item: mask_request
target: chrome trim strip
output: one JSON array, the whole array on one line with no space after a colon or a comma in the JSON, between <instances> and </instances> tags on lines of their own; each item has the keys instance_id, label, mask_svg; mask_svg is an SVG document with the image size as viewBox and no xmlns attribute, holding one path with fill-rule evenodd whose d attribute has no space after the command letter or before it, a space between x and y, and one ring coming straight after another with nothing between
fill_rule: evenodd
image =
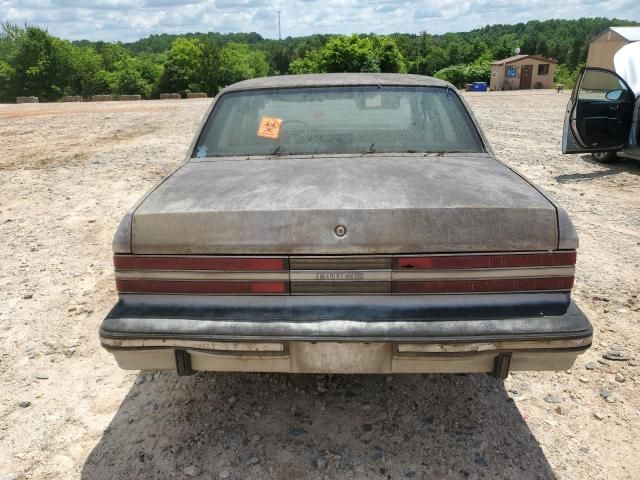
<instances>
[{"instance_id":1,"label":"chrome trim strip","mask_svg":"<svg viewBox=\"0 0 640 480\"><path fill-rule=\"evenodd\" d=\"M475 353L505 350L554 349L578 348L588 346L592 341L592 336L576 339L524 341L510 341L486 343L398 343L386 341L376 342L370 341L366 343L396 343L395 353L399 354L460 353ZM189 340L150 338L146 339L118 339L101 336L101 344L106 347L117 348L191 348L205 350L228 352L268 352L287 353L286 341L278 342L250 342ZM323 344L323 339L313 340Z\"/></svg>"},{"instance_id":2,"label":"chrome trim strip","mask_svg":"<svg viewBox=\"0 0 640 480\"><path fill-rule=\"evenodd\" d=\"M233 259L241 259L245 258L250 259L266 259L287 260L289 256L283 255L263 255L252 255L230 254L225 255L219 254L176 254L166 253L134 254L122 254L114 253L114 256L120 256L134 258L191 258L214 259L220 259L224 260ZM537 254L541 252L533 252Z\"/></svg>"},{"instance_id":3,"label":"chrome trim strip","mask_svg":"<svg viewBox=\"0 0 640 480\"><path fill-rule=\"evenodd\" d=\"M396 293L392 293L392 295L397 296L403 295L410 296L422 296L445 295L472 296L486 294L532 294L537 293L568 293L572 290L555 289L543 290L540 289L536 290L518 290L508 291L502 290L471 292L435 292L431 293L419 292L414 293L408 292Z\"/></svg>"},{"instance_id":4,"label":"chrome trim strip","mask_svg":"<svg viewBox=\"0 0 640 480\"><path fill-rule=\"evenodd\" d=\"M117 339L101 337L101 341L102 345L115 348L155 348L159 347L174 348L190 348L206 350L229 352L246 352L250 353L259 352L282 353L286 352L285 344L282 342L233 342L209 341L195 340L161 339L156 338L144 339Z\"/></svg>"},{"instance_id":5,"label":"chrome trim strip","mask_svg":"<svg viewBox=\"0 0 640 480\"><path fill-rule=\"evenodd\" d=\"M528 268L453 269L429 270L405 270L401 271L381 270L293 270L289 272L276 271L272 272L184 270L115 270L116 279L180 280L213 280L236 281L277 281L333 283L338 282L380 282L403 281L438 280L505 278L556 277L574 276L575 272L575 267L532 267Z\"/></svg>"},{"instance_id":6,"label":"chrome trim strip","mask_svg":"<svg viewBox=\"0 0 640 480\"><path fill-rule=\"evenodd\" d=\"M575 272L575 267L531 267L523 268L519 267L503 268L470 269L412 270L393 271L392 276L392 281L444 280L489 279L525 278L546 277L563 277L574 276Z\"/></svg>"},{"instance_id":7,"label":"chrome trim strip","mask_svg":"<svg viewBox=\"0 0 640 480\"><path fill-rule=\"evenodd\" d=\"M498 255L502 256L513 255L530 255L571 253L577 251L574 249L570 249L568 250L537 250L515 251L499 251L467 252L445 253L417 253L393 254L391 258L404 258L409 257L413 258L426 257L449 257L472 256L487 256Z\"/></svg>"},{"instance_id":8,"label":"chrome trim strip","mask_svg":"<svg viewBox=\"0 0 640 480\"><path fill-rule=\"evenodd\" d=\"M523 341L510 341L486 343L470 343L448 344L426 343L401 343L397 344L397 353L401 354L416 353L458 353L479 352L503 350L537 349L568 348L573 348L586 346L590 345L592 341L591 337L584 338L557 340Z\"/></svg>"}]
</instances>

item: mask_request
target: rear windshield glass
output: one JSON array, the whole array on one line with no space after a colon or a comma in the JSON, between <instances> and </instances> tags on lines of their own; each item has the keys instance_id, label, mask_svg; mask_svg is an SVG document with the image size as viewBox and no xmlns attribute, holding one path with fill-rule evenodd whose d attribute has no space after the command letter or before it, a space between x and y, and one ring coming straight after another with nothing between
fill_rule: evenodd
<instances>
[{"instance_id":1,"label":"rear windshield glass","mask_svg":"<svg viewBox=\"0 0 640 480\"><path fill-rule=\"evenodd\" d=\"M225 93L219 98L193 152L194 157L273 155L334 154L428 152L482 152L483 148L477 132L463 104L455 93L445 88L425 87L364 87L296 88Z\"/></svg>"}]
</instances>

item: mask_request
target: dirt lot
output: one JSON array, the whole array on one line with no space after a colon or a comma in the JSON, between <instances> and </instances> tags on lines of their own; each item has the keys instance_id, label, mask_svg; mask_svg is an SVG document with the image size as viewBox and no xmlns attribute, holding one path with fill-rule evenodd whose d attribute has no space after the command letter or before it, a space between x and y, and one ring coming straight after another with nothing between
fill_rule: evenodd
<instances>
[{"instance_id":1,"label":"dirt lot","mask_svg":"<svg viewBox=\"0 0 640 480\"><path fill-rule=\"evenodd\" d=\"M525 479L640 478L640 368L636 361L604 362L601 355L619 349L640 360L640 162L622 161L609 167L594 163L587 157L561 155L559 145L566 94L507 92L467 95L497 154L558 198L575 220L581 239L575 299L591 318L595 329L595 346L578 360L572 371L553 373L515 373L503 383L487 376L361 376L207 375L180 378L170 373L122 372L98 344L97 327L115 299L111 267L110 240L122 213L147 189L181 162L188 144L209 100L89 104L2 105L0 116L0 479L46 479L325 478Z\"/></svg>"}]
</instances>

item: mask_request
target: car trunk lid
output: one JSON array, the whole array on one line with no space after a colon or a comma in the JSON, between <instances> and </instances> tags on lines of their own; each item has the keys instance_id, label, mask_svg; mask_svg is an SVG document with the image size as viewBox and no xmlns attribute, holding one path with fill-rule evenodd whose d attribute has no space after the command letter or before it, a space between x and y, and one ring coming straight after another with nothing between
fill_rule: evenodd
<instances>
[{"instance_id":1,"label":"car trunk lid","mask_svg":"<svg viewBox=\"0 0 640 480\"><path fill-rule=\"evenodd\" d=\"M406 155L323 156L234 159L227 158L199 159L188 162L153 191L134 212L132 228L132 254L340 255L554 250L558 244L556 208L528 182L488 154Z\"/></svg>"}]
</instances>

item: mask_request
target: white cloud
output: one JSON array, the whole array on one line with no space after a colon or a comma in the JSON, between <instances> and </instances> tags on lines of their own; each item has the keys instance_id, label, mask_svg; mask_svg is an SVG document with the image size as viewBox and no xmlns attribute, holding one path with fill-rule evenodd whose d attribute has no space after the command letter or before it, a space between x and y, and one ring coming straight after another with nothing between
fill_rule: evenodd
<instances>
[{"instance_id":1,"label":"white cloud","mask_svg":"<svg viewBox=\"0 0 640 480\"><path fill-rule=\"evenodd\" d=\"M554 18L607 17L640 20L640 2L636 0L564 0L560 2L555 0L383 0L375 2L359 0L91 0L0 0L0 19L19 24L27 22L46 27L52 34L71 39L112 40L130 41L154 33L176 33L217 31L222 32L257 32L268 38L277 38L277 10L282 12L282 36L298 36L316 33L337 33L374 32L378 33L413 32L444 33L450 31L466 31L489 24L521 22Z\"/></svg>"}]
</instances>

